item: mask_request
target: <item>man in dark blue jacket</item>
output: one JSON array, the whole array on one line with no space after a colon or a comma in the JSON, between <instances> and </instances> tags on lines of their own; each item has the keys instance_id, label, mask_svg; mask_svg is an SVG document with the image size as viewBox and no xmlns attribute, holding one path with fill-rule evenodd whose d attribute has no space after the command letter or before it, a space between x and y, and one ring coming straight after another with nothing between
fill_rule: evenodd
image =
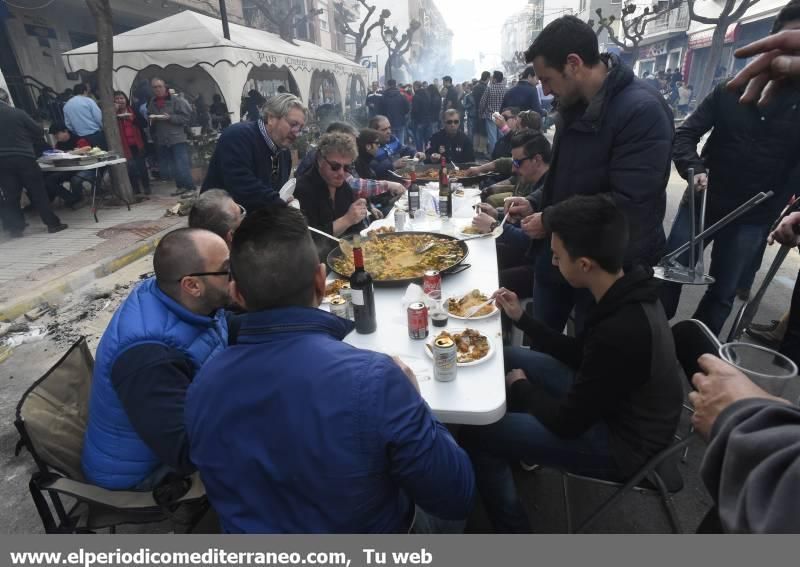
<instances>
[{"instance_id":1,"label":"man in dark blue jacket","mask_svg":"<svg viewBox=\"0 0 800 567\"><path fill-rule=\"evenodd\" d=\"M207 175L200 192L215 188L227 189L236 202L251 212L279 201L279 191L289 178L292 165L289 149L296 140L305 124L307 111L301 100L292 94L284 93L271 98L262 106L262 117L256 121L235 124L225 129L219 139L210 163Z\"/></svg>"},{"instance_id":2,"label":"man in dark blue jacket","mask_svg":"<svg viewBox=\"0 0 800 567\"><path fill-rule=\"evenodd\" d=\"M393 133L392 123L386 116L378 115L370 120L369 127L378 131L381 136L379 150L374 159L370 164L378 179L385 179L397 181L401 179L390 172L404 166L404 161L400 158L412 158L425 159L427 155L423 152L415 152L414 148L407 146L397 137Z\"/></svg>"},{"instance_id":3,"label":"man in dark blue jacket","mask_svg":"<svg viewBox=\"0 0 800 567\"><path fill-rule=\"evenodd\" d=\"M775 89L767 104L739 103L742 92L729 89L724 80L702 102L676 131L673 154L676 169L682 177L687 178L689 167L694 169L695 189L708 191L706 227L711 225L760 192L773 191L775 195L717 232L706 244L713 242L709 273L715 280L706 290L693 316L707 324L713 333L719 334L730 313L738 289L749 290L760 266L770 228L792 195L797 193L800 185L800 89L788 83L785 88ZM669 236L667 251L674 250L689 240L690 224L689 195L684 195ZM771 33L778 33L788 24L800 25L800 9L797 3L789 3L778 15ZM679 283L664 286L662 301L669 317L675 316L681 292ZM710 131L700 156L697 150L700 140ZM690 261L688 252L678 260L686 265ZM746 155L747 165L743 168L742 157Z\"/></svg>"},{"instance_id":4,"label":"man in dark blue jacket","mask_svg":"<svg viewBox=\"0 0 800 567\"><path fill-rule=\"evenodd\" d=\"M516 86L508 90L504 96L502 104L502 108L515 107L521 111L530 110L543 114L539 97L536 87L537 80L533 66L529 66L524 69Z\"/></svg>"},{"instance_id":5,"label":"man in dark blue jacket","mask_svg":"<svg viewBox=\"0 0 800 567\"><path fill-rule=\"evenodd\" d=\"M510 213L518 217L532 216L523 225L530 238L541 239L545 237L541 216L549 207L577 194L608 193L626 214L631 232L625 263L626 269L638 264L654 266L664 252L665 234L662 226L666 205L666 187L669 176L673 129L672 113L661 96L642 82L614 55L600 55L596 35L589 25L574 16L564 16L550 23L539 35L526 53L527 61L532 61L544 93L558 95L560 108L550 170L540 201L533 195L526 200L517 197L509 201ZM592 297L570 287L552 264L550 251L546 249L537 258L534 292L534 316L555 330L562 330L571 310L576 307L576 322L579 328Z\"/></svg>"},{"instance_id":6,"label":"man in dark blue jacket","mask_svg":"<svg viewBox=\"0 0 800 567\"><path fill-rule=\"evenodd\" d=\"M248 312L242 316L237 341L201 371L190 390L187 401L186 422L192 457L202 476L210 499L226 532L263 533L332 533L407 532L417 507L417 518L426 513L444 520L459 521L465 519L473 503L474 478L469 459L421 398L413 372L382 354L356 348L342 342L354 324L317 308L325 294L326 276L301 211L286 207L265 209L247 217L235 234L231 255L232 293Z\"/></svg>"},{"instance_id":7,"label":"man in dark blue jacket","mask_svg":"<svg viewBox=\"0 0 800 567\"><path fill-rule=\"evenodd\" d=\"M396 80L390 78L387 82L387 88L383 93L379 107L381 110L380 114L386 116L392 125L392 134L398 138L401 143L405 144L407 118L410 111L410 105L408 100L404 94L397 88Z\"/></svg>"},{"instance_id":8,"label":"man in dark blue jacket","mask_svg":"<svg viewBox=\"0 0 800 567\"><path fill-rule=\"evenodd\" d=\"M187 474L194 471L184 424L184 406L187 389L200 367L223 349L227 342L227 326L222 307L228 304L228 246L222 238L206 230L184 227L170 233L160 241L153 258L155 277L141 283L117 310L102 337L96 354L87 427L82 454L82 470L89 481L105 488L151 490L170 473Z\"/></svg>"}]
</instances>

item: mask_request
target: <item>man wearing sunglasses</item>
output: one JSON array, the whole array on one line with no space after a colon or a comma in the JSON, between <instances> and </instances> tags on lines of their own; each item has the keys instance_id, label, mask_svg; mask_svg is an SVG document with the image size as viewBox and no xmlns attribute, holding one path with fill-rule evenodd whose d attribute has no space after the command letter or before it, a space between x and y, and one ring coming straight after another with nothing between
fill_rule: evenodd
<instances>
[{"instance_id":1,"label":"man wearing sunglasses","mask_svg":"<svg viewBox=\"0 0 800 567\"><path fill-rule=\"evenodd\" d=\"M82 469L87 479L94 484L113 490L133 489L152 490L170 473L185 475L193 471L183 419L186 391L198 370L227 345L228 328L222 307L228 304L229 252L224 240L210 231L183 227L168 234L160 241L153 258L155 277L146 280L136 287L115 313L98 346L94 370L87 428L82 455Z\"/></svg>"},{"instance_id":2,"label":"man wearing sunglasses","mask_svg":"<svg viewBox=\"0 0 800 567\"><path fill-rule=\"evenodd\" d=\"M353 162L358 154L355 140L347 134L332 133L321 136L317 149L317 161L310 171L298 179L294 195L299 200L301 209L307 219L309 225L332 235L341 236L358 232L365 227L364 222L368 214L368 205L366 199L357 198L354 191L347 182ZM335 242L321 236L315 239L321 258L325 258Z\"/></svg>"},{"instance_id":3,"label":"man wearing sunglasses","mask_svg":"<svg viewBox=\"0 0 800 567\"><path fill-rule=\"evenodd\" d=\"M473 162L475 158L472 143L468 136L460 129L461 117L457 110L451 109L444 112L444 128L433 134L426 147L426 162L431 163L439 163L443 154L447 161L458 163Z\"/></svg>"},{"instance_id":4,"label":"man wearing sunglasses","mask_svg":"<svg viewBox=\"0 0 800 567\"><path fill-rule=\"evenodd\" d=\"M279 191L289 178L292 164L289 148L293 145L305 125L307 110L300 99L292 94L284 93L268 99L261 109L261 118L255 122L244 122L232 125L225 129L218 141L201 192L217 187L227 190L237 203L252 211L278 203L280 199Z\"/></svg>"}]
</instances>

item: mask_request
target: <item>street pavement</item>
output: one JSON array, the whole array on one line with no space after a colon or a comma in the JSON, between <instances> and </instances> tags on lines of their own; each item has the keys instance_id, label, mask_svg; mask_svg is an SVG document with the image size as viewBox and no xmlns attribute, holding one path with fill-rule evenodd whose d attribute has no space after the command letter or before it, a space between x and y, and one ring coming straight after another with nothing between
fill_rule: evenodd
<instances>
[{"instance_id":1,"label":"street pavement","mask_svg":"<svg viewBox=\"0 0 800 567\"><path fill-rule=\"evenodd\" d=\"M0 366L0 463L0 533L42 533L42 527L28 492L27 483L33 469L31 457L24 452L17 457L13 454L18 437L13 425L16 405L26 388L52 365L78 336L85 334L93 351L114 310L133 285L152 270L152 257L148 255L66 297L54 316L50 315L31 324L35 326L51 326L54 332L42 339L18 346ZM88 208L75 212L76 217L62 215L74 228L48 238L32 235L9 243L0 241L0 262L3 272L14 264L5 254L13 252L21 265L23 259L31 259L33 271L0 281L0 296L5 295L4 285L29 279L30 286L38 283L34 276L52 266L43 260L49 252L61 269L67 269L72 261L84 262L84 256L92 256L97 262L98 231L110 230L122 223L139 222L144 224L157 222L170 200L165 196L148 204L138 205L129 214L124 208L100 211L101 226L94 226ZM520 471L516 473L519 489L535 530L544 533L556 533L565 531L565 518L560 475L554 471L541 469L531 473ZM607 533L655 533L668 531L669 527L658 498L648 495L632 494L624 502L623 506L598 522L592 531ZM686 487L674 497L684 532L694 532L712 501L697 475L704 450L704 443L697 439L690 447L686 463L680 465ZM764 299L757 320L766 321L778 318L788 308L793 284L800 267L800 258L792 251ZM578 521L608 494L607 490L575 481L570 487L574 518ZM685 184L673 170L668 189L667 230L672 222ZM676 321L690 317L705 288L685 288ZM481 532L490 529L480 506L468 523L468 531ZM769 247L756 282L758 286L777 248ZM132 526L125 531L166 531L164 525L155 527ZM688 416L685 411L681 432L688 432ZM40 233L32 219L29 230ZM61 252L66 246L74 246L70 254ZM172 218L176 225L186 221ZM69 239L70 232L74 231L74 239Z\"/></svg>"}]
</instances>

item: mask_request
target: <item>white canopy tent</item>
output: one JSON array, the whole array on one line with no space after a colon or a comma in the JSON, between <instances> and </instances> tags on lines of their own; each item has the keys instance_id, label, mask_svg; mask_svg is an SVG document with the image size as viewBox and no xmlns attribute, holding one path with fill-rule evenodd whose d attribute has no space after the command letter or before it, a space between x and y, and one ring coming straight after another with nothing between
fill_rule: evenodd
<instances>
[{"instance_id":1,"label":"white canopy tent","mask_svg":"<svg viewBox=\"0 0 800 567\"><path fill-rule=\"evenodd\" d=\"M238 119L240 98L251 68L262 66L288 69L298 86L301 98L308 104L313 72L328 72L334 76L343 106L351 80L356 76L367 82L367 69L340 55L308 42L296 41L297 45L285 41L275 34L230 23L230 41L224 38L220 20L188 10L118 35L114 37L114 88L129 93L138 73L149 66L165 67L172 65L188 68L199 67L205 70L217 84L230 110L234 111L234 120ZM97 42L63 53L63 59L68 72L95 71L97 67Z\"/></svg>"}]
</instances>

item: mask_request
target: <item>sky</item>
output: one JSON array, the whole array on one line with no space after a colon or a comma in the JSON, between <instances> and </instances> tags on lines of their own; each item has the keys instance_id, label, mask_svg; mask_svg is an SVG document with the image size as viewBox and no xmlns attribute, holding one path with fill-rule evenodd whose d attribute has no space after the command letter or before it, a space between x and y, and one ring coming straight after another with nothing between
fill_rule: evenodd
<instances>
[{"instance_id":1,"label":"sky","mask_svg":"<svg viewBox=\"0 0 800 567\"><path fill-rule=\"evenodd\" d=\"M504 22L511 14L522 9L528 1L522 0L434 0L449 28L454 33L453 42L453 60L462 59L474 59L477 68L501 68L500 52L501 46L501 29ZM547 15L562 10L565 6L575 4L569 0L544 0L545 24L548 20ZM481 52L486 56L482 62L478 59Z\"/></svg>"}]
</instances>

